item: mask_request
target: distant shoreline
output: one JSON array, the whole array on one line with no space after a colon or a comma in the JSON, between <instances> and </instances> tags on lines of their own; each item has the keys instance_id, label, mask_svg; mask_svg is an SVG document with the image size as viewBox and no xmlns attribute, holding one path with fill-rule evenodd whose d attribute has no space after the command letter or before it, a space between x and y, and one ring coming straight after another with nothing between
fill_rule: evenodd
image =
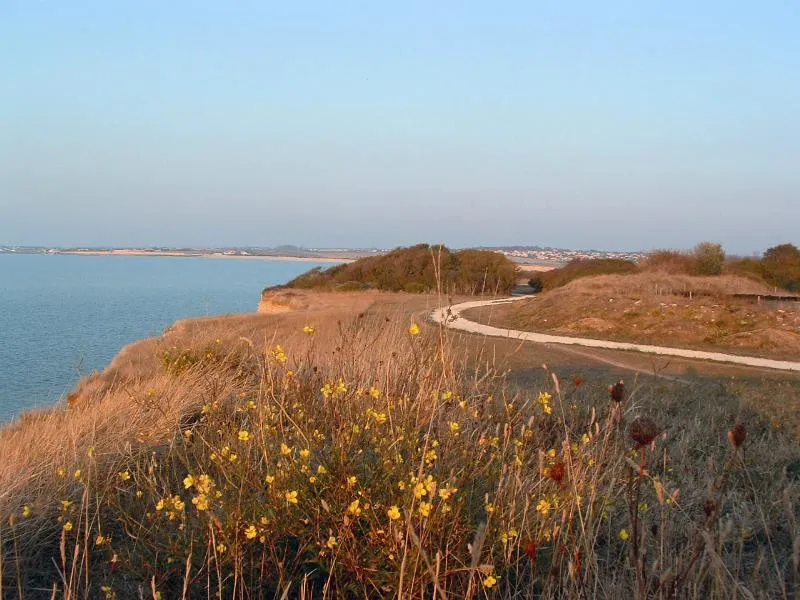
<instances>
[{"instance_id":1,"label":"distant shoreline","mask_svg":"<svg viewBox=\"0 0 800 600\"><path fill-rule=\"evenodd\" d=\"M49 252L50 255L95 256L148 256L171 257L186 257L220 259L243 259L270 260L300 262L315 262L348 263L357 259L333 256L322 256L318 257L310 256L274 255L236 255L217 253L211 253L171 251L118 250L91 250L81 251L61 251Z\"/></svg>"}]
</instances>

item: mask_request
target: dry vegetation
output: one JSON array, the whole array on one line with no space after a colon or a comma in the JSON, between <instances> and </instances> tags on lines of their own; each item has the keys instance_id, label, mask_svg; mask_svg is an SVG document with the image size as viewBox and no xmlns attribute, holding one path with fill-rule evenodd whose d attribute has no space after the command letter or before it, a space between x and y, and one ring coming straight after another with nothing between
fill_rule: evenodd
<instances>
[{"instance_id":1,"label":"dry vegetation","mask_svg":"<svg viewBox=\"0 0 800 600\"><path fill-rule=\"evenodd\" d=\"M800 448L779 424L748 409L736 395L717 383L698 386L664 381L630 382L609 394L607 377L559 380L543 369L535 382L516 383L478 338L467 338L425 326L418 317L435 299L429 296L351 294L299 312L181 322L163 337L128 347L106 372L84 382L66 407L27 415L0 433L0 597L220 598L482 598L673 598L793 598L798 590ZM795 383L780 393L797 394Z\"/></svg>"},{"instance_id":2,"label":"dry vegetation","mask_svg":"<svg viewBox=\"0 0 800 600\"><path fill-rule=\"evenodd\" d=\"M288 282L286 287L304 289L353 290L370 289L419 293L436 291L447 294L508 294L516 283L517 267L504 255L492 251L469 249L453 251L442 245L419 244L408 248L398 248L386 254L361 259L349 264L340 265L324 270L314 269Z\"/></svg>"},{"instance_id":3,"label":"dry vegetation","mask_svg":"<svg viewBox=\"0 0 800 600\"><path fill-rule=\"evenodd\" d=\"M751 278L727 275L706 277L645 272L631 275L604 275L578 279L564 286L504 308L494 308L492 312L475 310L466 315L484 321L490 318L493 324L516 329L661 345L723 350L792 359L800 356L800 304L788 302L781 306L733 298L733 294L773 294L773 289Z\"/></svg>"}]
</instances>

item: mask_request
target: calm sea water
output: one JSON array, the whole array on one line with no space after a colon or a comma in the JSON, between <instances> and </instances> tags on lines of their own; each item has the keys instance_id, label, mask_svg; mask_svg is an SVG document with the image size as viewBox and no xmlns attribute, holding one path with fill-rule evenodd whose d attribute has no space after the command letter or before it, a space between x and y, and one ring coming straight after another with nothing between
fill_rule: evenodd
<instances>
[{"instance_id":1,"label":"calm sea water","mask_svg":"<svg viewBox=\"0 0 800 600\"><path fill-rule=\"evenodd\" d=\"M105 366L122 346L138 339L159 334L175 320L186 317L252 311L256 309L260 292L265 286L283 283L318 264L309 262L173 257L34 255L0 255L0 422L6 422L25 409L54 403L67 393L82 375Z\"/></svg>"}]
</instances>

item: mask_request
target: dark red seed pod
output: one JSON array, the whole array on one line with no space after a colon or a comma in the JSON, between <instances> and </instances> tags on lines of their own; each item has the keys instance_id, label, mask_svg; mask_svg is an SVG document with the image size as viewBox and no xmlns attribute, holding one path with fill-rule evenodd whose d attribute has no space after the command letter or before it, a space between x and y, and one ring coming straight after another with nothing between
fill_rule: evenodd
<instances>
[{"instance_id":1,"label":"dark red seed pod","mask_svg":"<svg viewBox=\"0 0 800 600\"><path fill-rule=\"evenodd\" d=\"M536 561L537 548L535 542L531 541L524 543L524 552L532 562Z\"/></svg>"},{"instance_id":2,"label":"dark red seed pod","mask_svg":"<svg viewBox=\"0 0 800 600\"><path fill-rule=\"evenodd\" d=\"M747 432L745 427L741 423L737 423L728 433L728 437L730 441L735 448L739 448L745 441L747 437Z\"/></svg>"},{"instance_id":3,"label":"dark red seed pod","mask_svg":"<svg viewBox=\"0 0 800 600\"><path fill-rule=\"evenodd\" d=\"M708 519L713 515L716 510L716 504L712 499L708 499L704 501L703 509L705 514Z\"/></svg>"},{"instance_id":4,"label":"dark red seed pod","mask_svg":"<svg viewBox=\"0 0 800 600\"><path fill-rule=\"evenodd\" d=\"M584 378L579 375L573 375L572 379L575 386L579 386L583 384L584 382Z\"/></svg>"},{"instance_id":5,"label":"dark red seed pod","mask_svg":"<svg viewBox=\"0 0 800 600\"><path fill-rule=\"evenodd\" d=\"M565 467L563 462L557 462L550 467L549 474L550 478L555 482L559 483L563 480L565 473Z\"/></svg>"},{"instance_id":6,"label":"dark red seed pod","mask_svg":"<svg viewBox=\"0 0 800 600\"><path fill-rule=\"evenodd\" d=\"M631 437L639 447L649 445L659 433L659 427L650 419L646 417L639 417L630 424L629 432Z\"/></svg>"},{"instance_id":7,"label":"dark red seed pod","mask_svg":"<svg viewBox=\"0 0 800 600\"><path fill-rule=\"evenodd\" d=\"M618 382L609 386L609 393L612 400L616 402L621 402L624 397L624 380L619 380Z\"/></svg>"}]
</instances>

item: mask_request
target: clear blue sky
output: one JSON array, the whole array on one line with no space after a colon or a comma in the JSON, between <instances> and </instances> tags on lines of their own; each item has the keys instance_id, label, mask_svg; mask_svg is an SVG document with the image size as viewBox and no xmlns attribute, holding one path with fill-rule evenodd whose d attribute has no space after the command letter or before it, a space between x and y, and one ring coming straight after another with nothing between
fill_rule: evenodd
<instances>
[{"instance_id":1,"label":"clear blue sky","mask_svg":"<svg viewBox=\"0 0 800 600\"><path fill-rule=\"evenodd\" d=\"M786 1L469 2L465 1L333 2L5 1L0 11L0 243L70 245L222 245L391 246L438 240L454 246L520 244L612 249L689 247L704 239L722 242L730 252L751 253L782 242L800 243L800 2Z\"/></svg>"}]
</instances>

